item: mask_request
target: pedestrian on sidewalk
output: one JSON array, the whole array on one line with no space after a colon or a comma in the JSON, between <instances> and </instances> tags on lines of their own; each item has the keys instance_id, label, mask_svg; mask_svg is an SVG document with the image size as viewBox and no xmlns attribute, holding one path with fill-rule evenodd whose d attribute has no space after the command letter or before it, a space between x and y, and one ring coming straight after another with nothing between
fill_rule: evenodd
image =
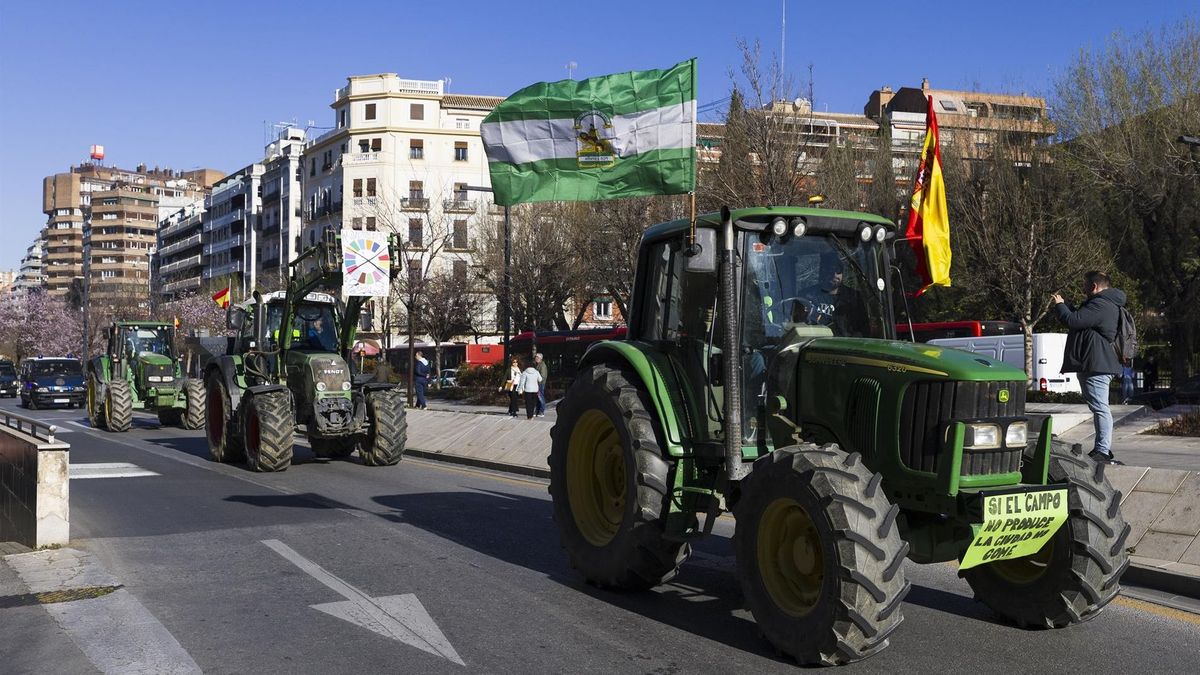
<instances>
[{"instance_id":1,"label":"pedestrian on sidewalk","mask_svg":"<svg viewBox=\"0 0 1200 675\"><path fill-rule=\"evenodd\" d=\"M1068 328L1062 371L1078 373L1084 398L1094 418L1095 446L1088 456L1099 462L1121 464L1112 454L1111 445L1113 422L1109 403L1111 380L1122 371L1114 344L1118 328L1119 310L1126 304L1126 293L1112 287L1109 275L1099 271L1090 271L1085 274L1082 286L1086 299L1077 309L1067 304L1061 294L1055 293L1052 297L1057 315Z\"/></svg>"},{"instance_id":2,"label":"pedestrian on sidewalk","mask_svg":"<svg viewBox=\"0 0 1200 675\"><path fill-rule=\"evenodd\" d=\"M546 391L546 384L548 380L548 368L544 361L544 355L541 353L536 353L534 360L535 367L541 377L538 395L538 400L536 414L539 417L545 417L546 401L545 395Z\"/></svg>"},{"instance_id":3,"label":"pedestrian on sidewalk","mask_svg":"<svg viewBox=\"0 0 1200 675\"><path fill-rule=\"evenodd\" d=\"M511 360L508 378L499 390L507 393L509 400L508 415L513 418L517 417L519 406L518 402L521 395L519 391L519 385L522 371L520 367L518 358L514 356Z\"/></svg>"},{"instance_id":4,"label":"pedestrian on sidewalk","mask_svg":"<svg viewBox=\"0 0 1200 675\"><path fill-rule=\"evenodd\" d=\"M531 419L535 416L539 390L542 381L542 377L537 368L532 364L521 373L520 380L520 389L524 395L527 415L527 419Z\"/></svg>"},{"instance_id":5,"label":"pedestrian on sidewalk","mask_svg":"<svg viewBox=\"0 0 1200 675\"><path fill-rule=\"evenodd\" d=\"M431 371L430 365L423 355L422 351L417 351L415 355L416 358L414 366L414 385L416 396L416 407L420 409L427 409L426 396L426 389Z\"/></svg>"}]
</instances>

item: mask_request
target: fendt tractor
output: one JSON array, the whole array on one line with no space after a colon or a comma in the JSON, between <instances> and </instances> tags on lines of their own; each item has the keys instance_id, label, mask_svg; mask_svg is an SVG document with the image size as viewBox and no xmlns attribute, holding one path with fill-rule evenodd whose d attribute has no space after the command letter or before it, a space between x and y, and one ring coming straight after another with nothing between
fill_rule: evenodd
<instances>
[{"instance_id":1,"label":"fendt tractor","mask_svg":"<svg viewBox=\"0 0 1200 675\"><path fill-rule=\"evenodd\" d=\"M155 411L161 424L192 429L202 428L205 418L205 396L202 381L184 378L180 363L174 352L175 328L171 322L141 321L116 321L106 330L107 344L105 353L91 358L87 365L86 382L87 392L86 403L89 420L93 427L121 433L130 429L134 410Z\"/></svg>"},{"instance_id":2,"label":"fendt tractor","mask_svg":"<svg viewBox=\"0 0 1200 675\"><path fill-rule=\"evenodd\" d=\"M671 579L690 552L689 542L711 532L720 512L736 516L733 543L743 595L762 633L777 649L804 664L842 665L882 651L902 619L901 604L910 587L903 564L954 561L977 598L1002 617L1022 627L1062 627L1091 619L1115 597L1128 562L1126 525L1104 467L1053 437L1050 417L1032 434L1025 413L1026 379L1022 370L967 352L895 340L892 297L905 298L899 269L892 266L899 240L894 224L879 216L817 208L777 207L728 211L649 227L641 242L628 340L597 343L584 354L578 377L559 406L549 462L555 519L571 563L595 586L643 590Z\"/></svg>"},{"instance_id":3,"label":"fendt tractor","mask_svg":"<svg viewBox=\"0 0 1200 675\"><path fill-rule=\"evenodd\" d=\"M207 393L207 434L211 457L220 463L243 460L255 471L283 471L291 465L296 427L302 424L315 454L320 457L345 458L357 449L364 465L385 466L399 463L405 446L407 429L404 400L393 384L373 382L373 373L356 373L351 355L364 297L351 296L344 304L335 296L319 290L340 293L342 282L340 233L328 232L326 238L291 262L289 285L285 291L253 295L253 300L228 310L228 327L236 332L225 355L214 358L204 370Z\"/></svg>"}]
</instances>

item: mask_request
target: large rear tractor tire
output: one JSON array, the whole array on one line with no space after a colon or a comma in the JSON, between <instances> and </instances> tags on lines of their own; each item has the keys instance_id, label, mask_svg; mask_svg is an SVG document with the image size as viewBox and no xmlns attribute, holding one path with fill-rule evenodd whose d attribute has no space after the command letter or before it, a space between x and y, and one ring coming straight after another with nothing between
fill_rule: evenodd
<instances>
[{"instance_id":1,"label":"large rear tractor tire","mask_svg":"<svg viewBox=\"0 0 1200 675\"><path fill-rule=\"evenodd\" d=\"M241 436L233 432L233 411L228 393L218 371L213 371L208 377L206 385L206 435L212 460L223 463L239 461L244 456Z\"/></svg>"},{"instance_id":2,"label":"large rear tractor tire","mask_svg":"<svg viewBox=\"0 0 1200 675\"><path fill-rule=\"evenodd\" d=\"M128 381L119 378L110 380L106 389L104 408L105 427L108 431L117 432L126 432L132 427L133 407L132 393Z\"/></svg>"},{"instance_id":3,"label":"large rear tractor tire","mask_svg":"<svg viewBox=\"0 0 1200 675\"><path fill-rule=\"evenodd\" d=\"M900 606L909 589L902 566L908 551L895 521L900 508L890 503L880 486L882 477L866 468L857 453L847 454L831 443L820 447L806 444L777 450L756 460L750 475L741 482L739 500L732 506L736 517L734 543L743 595L762 633L777 649L804 664L840 665L869 657L886 648L890 634L904 621Z\"/></svg>"},{"instance_id":4,"label":"large rear tractor tire","mask_svg":"<svg viewBox=\"0 0 1200 675\"><path fill-rule=\"evenodd\" d=\"M196 430L204 427L206 414L206 394L203 382L197 379L187 379L182 386L185 398L185 407L180 421L183 428L187 430Z\"/></svg>"},{"instance_id":5,"label":"large rear tractor tire","mask_svg":"<svg viewBox=\"0 0 1200 675\"><path fill-rule=\"evenodd\" d=\"M356 448L355 439L351 437L333 438L326 438L310 437L309 442L314 454L318 457L325 458L344 458L350 456Z\"/></svg>"},{"instance_id":6,"label":"large rear tractor tire","mask_svg":"<svg viewBox=\"0 0 1200 675\"><path fill-rule=\"evenodd\" d=\"M86 406L89 423L92 428L97 429L105 428L107 422L104 418L100 383L96 374L93 372L88 375L86 395Z\"/></svg>"},{"instance_id":7,"label":"large rear tractor tire","mask_svg":"<svg viewBox=\"0 0 1200 675\"><path fill-rule=\"evenodd\" d=\"M670 464L662 458L659 431L646 393L633 376L611 365L595 364L581 372L558 407L549 462L551 476L549 488L561 540L571 563L589 582L602 587L645 590L672 579L691 551L687 543L666 540L664 529L670 496Z\"/></svg>"},{"instance_id":8,"label":"large rear tractor tire","mask_svg":"<svg viewBox=\"0 0 1200 675\"><path fill-rule=\"evenodd\" d=\"M1125 546L1130 530L1120 511L1121 493L1113 488L1105 475L1106 465L1096 463L1085 455L1079 444L1069 445L1056 440L1052 442L1049 475L1050 483L1069 485L1068 520L1040 551L1026 557L980 565L961 572L978 599L1003 618L1025 628L1057 628L1086 621L1096 616L1120 592L1119 579L1130 563Z\"/></svg>"},{"instance_id":9,"label":"large rear tractor tire","mask_svg":"<svg viewBox=\"0 0 1200 675\"><path fill-rule=\"evenodd\" d=\"M284 471L290 466L293 455L295 427L289 392L283 391L271 391L251 396L243 405L243 433L246 462L251 469L258 472L273 472Z\"/></svg>"},{"instance_id":10,"label":"large rear tractor tire","mask_svg":"<svg viewBox=\"0 0 1200 675\"><path fill-rule=\"evenodd\" d=\"M404 400L397 389L367 391L366 399L368 422L368 430L359 443L360 458L366 466L391 466L401 461L407 440L407 421Z\"/></svg>"}]
</instances>

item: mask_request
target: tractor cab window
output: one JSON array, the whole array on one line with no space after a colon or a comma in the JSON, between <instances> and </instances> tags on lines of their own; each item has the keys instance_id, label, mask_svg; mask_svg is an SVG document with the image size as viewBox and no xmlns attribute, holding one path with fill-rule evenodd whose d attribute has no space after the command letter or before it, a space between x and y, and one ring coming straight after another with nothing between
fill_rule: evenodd
<instances>
[{"instance_id":1,"label":"tractor cab window","mask_svg":"<svg viewBox=\"0 0 1200 675\"><path fill-rule=\"evenodd\" d=\"M291 347L295 349L334 352L338 351L338 342L332 305L304 302L297 307L292 326ZM280 324L282 320L283 307L282 303L273 303L267 306L267 334L272 343L278 344Z\"/></svg>"},{"instance_id":2,"label":"tractor cab window","mask_svg":"<svg viewBox=\"0 0 1200 675\"><path fill-rule=\"evenodd\" d=\"M162 328L139 328L129 327L122 331L122 338L126 352L132 359L143 353L152 353L171 357L171 345L167 330Z\"/></svg>"},{"instance_id":3,"label":"tractor cab window","mask_svg":"<svg viewBox=\"0 0 1200 675\"><path fill-rule=\"evenodd\" d=\"M878 287L881 277L878 247L828 233L781 239L746 235L744 251L742 346L753 350L798 338L825 336L885 338L883 297Z\"/></svg>"}]
</instances>

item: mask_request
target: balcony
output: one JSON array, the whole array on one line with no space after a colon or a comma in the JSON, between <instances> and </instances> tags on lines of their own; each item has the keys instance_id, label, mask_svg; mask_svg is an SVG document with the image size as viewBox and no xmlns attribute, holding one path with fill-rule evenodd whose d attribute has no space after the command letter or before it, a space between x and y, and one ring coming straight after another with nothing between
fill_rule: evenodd
<instances>
[{"instance_id":1,"label":"balcony","mask_svg":"<svg viewBox=\"0 0 1200 675\"><path fill-rule=\"evenodd\" d=\"M201 255L194 255L192 256L161 265L159 271L160 275L166 275L182 271L192 267L199 267L201 264Z\"/></svg>"},{"instance_id":2,"label":"balcony","mask_svg":"<svg viewBox=\"0 0 1200 675\"><path fill-rule=\"evenodd\" d=\"M465 199L449 199L443 201L443 209L445 212L468 213L474 213L476 209L476 200Z\"/></svg>"},{"instance_id":3,"label":"balcony","mask_svg":"<svg viewBox=\"0 0 1200 675\"><path fill-rule=\"evenodd\" d=\"M341 156L341 162L343 166L354 166L383 163L388 161L385 153L381 151L372 151L374 152L346 153Z\"/></svg>"},{"instance_id":4,"label":"balcony","mask_svg":"<svg viewBox=\"0 0 1200 675\"><path fill-rule=\"evenodd\" d=\"M504 206L492 203L489 203L488 208L488 215L504 215L505 210Z\"/></svg>"},{"instance_id":5,"label":"balcony","mask_svg":"<svg viewBox=\"0 0 1200 675\"><path fill-rule=\"evenodd\" d=\"M379 204L379 198L375 196L371 196L363 197L357 196L352 198L353 200L353 205L357 207L377 207Z\"/></svg>"},{"instance_id":6,"label":"balcony","mask_svg":"<svg viewBox=\"0 0 1200 675\"><path fill-rule=\"evenodd\" d=\"M174 293L192 290L200 287L202 281L199 275L167 283L161 286L161 292L166 293Z\"/></svg>"},{"instance_id":7,"label":"balcony","mask_svg":"<svg viewBox=\"0 0 1200 675\"><path fill-rule=\"evenodd\" d=\"M204 245L204 255L209 256L243 245L244 241L243 235L238 234L219 241Z\"/></svg>"},{"instance_id":8,"label":"balcony","mask_svg":"<svg viewBox=\"0 0 1200 675\"><path fill-rule=\"evenodd\" d=\"M343 203L339 201L329 205L320 206L314 210L308 209L304 210L306 220L313 220L341 213Z\"/></svg>"},{"instance_id":9,"label":"balcony","mask_svg":"<svg viewBox=\"0 0 1200 675\"><path fill-rule=\"evenodd\" d=\"M205 223L204 230L209 231L227 224L230 224L237 221L243 221L245 216L245 208L232 209L227 213L213 218L210 212L210 219Z\"/></svg>"},{"instance_id":10,"label":"balcony","mask_svg":"<svg viewBox=\"0 0 1200 675\"><path fill-rule=\"evenodd\" d=\"M203 278L206 279L218 278L229 274L240 273L243 269L243 265L242 261L238 260L223 265L215 266L211 266L203 270Z\"/></svg>"},{"instance_id":11,"label":"balcony","mask_svg":"<svg viewBox=\"0 0 1200 675\"><path fill-rule=\"evenodd\" d=\"M164 239L192 228L198 228L202 225L199 216L192 216L167 226L159 230L159 237Z\"/></svg>"},{"instance_id":12,"label":"balcony","mask_svg":"<svg viewBox=\"0 0 1200 675\"><path fill-rule=\"evenodd\" d=\"M420 197L410 197L401 199L401 208L405 210L418 210L423 211L428 209L430 201L428 198Z\"/></svg>"},{"instance_id":13,"label":"balcony","mask_svg":"<svg viewBox=\"0 0 1200 675\"><path fill-rule=\"evenodd\" d=\"M191 236L163 247L157 252L161 256L167 256L177 252L185 250L201 244L201 234L198 233Z\"/></svg>"}]
</instances>

